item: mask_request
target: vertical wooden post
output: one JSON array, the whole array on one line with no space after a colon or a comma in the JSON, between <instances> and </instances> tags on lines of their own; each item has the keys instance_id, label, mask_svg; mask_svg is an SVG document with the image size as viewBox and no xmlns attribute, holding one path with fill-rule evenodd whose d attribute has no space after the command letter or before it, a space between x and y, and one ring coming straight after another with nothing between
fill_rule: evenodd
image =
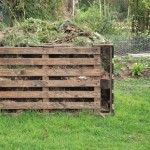
<instances>
[{"instance_id":1,"label":"vertical wooden post","mask_svg":"<svg viewBox=\"0 0 150 150\"><path fill-rule=\"evenodd\" d=\"M94 87L94 91L98 93L100 93L100 94L99 98L94 98L94 102L97 103L98 103L98 104L101 108L101 87L100 89L101 85L101 82L99 82L99 86L98 87ZM100 63L101 61L100 55L96 55L95 53L94 58L96 59L100 59ZM100 65L94 65L94 66L95 69L99 69L100 71ZM99 109L94 111L97 113L101 112L100 111ZM100 52L100 47L97 47L99 50ZM98 80L100 81L100 77Z\"/></svg>"},{"instance_id":2,"label":"vertical wooden post","mask_svg":"<svg viewBox=\"0 0 150 150\"><path fill-rule=\"evenodd\" d=\"M113 87L113 80L112 76L113 70L113 66L112 59L114 56L113 57L114 53L113 55L114 51L113 46L108 47L110 48L110 113L112 113L114 111L113 108L114 110L113 105L113 91L112 93Z\"/></svg>"},{"instance_id":3,"label":"vertical wooden post","mask_svg":"<svg viewBox=\"0 0 150 150\"><path fill-rule=\"evenodd\" d=\"M49 55L48 54L44 54L43 53L42 58L49 58ZM49 77L45 76L44 77L43 75L42 80L49 80ZM49 102L49 98L43 98L43 102ZM49 91L49 88L45 87L44 86L42 90L45 91ZM46 69L50 68L48 67L50 66L44 66L41 68ZM49 110L43 110L44 113L49 113Z\"/></svg>"}]
</instances>

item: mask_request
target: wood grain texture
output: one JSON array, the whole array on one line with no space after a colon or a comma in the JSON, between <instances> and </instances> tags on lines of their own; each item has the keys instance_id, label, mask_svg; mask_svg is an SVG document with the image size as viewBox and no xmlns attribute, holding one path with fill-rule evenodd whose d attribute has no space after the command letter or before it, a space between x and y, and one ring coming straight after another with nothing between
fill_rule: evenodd
<instances>
[{"instance_id":1,"label":"wood grain texture","mask_svg":"<svg viewBox=\"0 0 150 150\"><path fill-rule=\"evenodd\" d=\"M2 66L0 70L0 88L8 91L0 91L0 109L14 109L18 110L25 109L39 109L44 111L42 112L48 112L52 109L92 109L100 111L101 107L101 95L104 93L101 93L101 86L104 86L101 83L101 79L106 79L111 80L112 69L110 69L110 75L106 72L104 70L101 65L101 56L107 54L109 56L111 62L112 53L111 49L112 45L97 45L92 47L58 47L54 46L46 47L21 47L23 48L1 47L0 52L1 57L3 57L5 54L9 56L9 58L4 58L0 58L0 66ZM17 65L25 66L25 69L10 69L6 66L10 66L16 65L17 68ZM59 102L49 102L49 98L56 99L64 99L67 101ZM25 57L32 56L33 58L11 58L11 53L15 57L20 56L25 54ZM70 88L64 88L68 90L66 92L62 87L78 87L77 91L70 91ZM29 80L26 77L40 77L41 80ZM112 101L113 97L111 92L112 88L108 94L110 94L110 105L112 105ZM93 87L89 89L85 88L90 91L82 91L80 87ZM84 99L89 99L90 97L92 102L81 102L83 98ZM63 58L68 57L70 53L72 57L78 57L76 58ZM81 101L79 102L73 102L73 99L77 99ZM76 66L69 69L67 65ZM57 80L57 77L62 77L63 80ZM36 90L42 90L40 91L31 91L36 89L36 87L40 87ZM9 91L8 88L12 88L13 91ZM27 87L30 91L29 91L24 91ZM32 102L23 101L27 99ZM53 53L55 58L48 58L53 56ZM20 98L22 102L17 102ZM26 68L28 65L33 67ZM80 58L84 56L84 54L86 58ZM19 87L21 91L17 91ZM33 102L33 98L37 102ZM41 58L35 58L36 57L43 57ZM112 82L108 85L111 86ZM110 67L112 64L110 61ZM79 68L80 65L83 68ZM53 77L56 77L53 81ZM110 110L113 108L110 106ZM91 58L91 54L93 58ZM35 69L40 68L42 69Z\"/></svg>"},{"instance_id":2,"label":"wood grain texture","mask_svg":"<svg viewBox=\"0 0 150 150\"><path fill-rule=\"evenodd\" d=\"M101 72L100 68L98 69L87 69L83 68L85 69L79 68L81 69L0 69L0 76L6 77L15 76L73 76L71 77L76 76L88 76L86 77L95 76L100 76L104 74L104 72Z\"/></svg>"},{"instance_id":3,"label":"wood grain texture","mask_svg":"<svg viewBox=\"0 0 150 150\"><path fill-rule=\"evenodd\" d=\"M89 102L16 102L6 101L8 102L2 101L4 102L0 102L0 109L93 109L100 108L98 104L97 103Z\"/></svg>"},{"instance_id":4,"label":"wood grain texture","mask_svg":"<svg viewBox=\"0 0 150 150\"><path fill-rule=\"evenodd\" d=\"M49 78L48 76L44 76L43 75L42 80L47 80L48 82ZM45 54L44 55L43 53L42 58L49 58L49 55ZM49 98L43 98L43 102L49 102ZM45 87L43 87L42 90L45 91L49 91L49 88ZM47 66L42 66L42 68L47 70L49 67ZM50 111L48 110L43 110L43 112L48 113Z\"/></svg>"},{"instance_id":5,"label":"wood grain texture","mask_svg":"<svg viewBox=\"0 0 150 150\"><path fill-rule=\"evenodd\" d=\"M32 65L30 66L37 65L61 65L59 66L64 65L96 65L100 64L100 60L92 58L1 58L0 61L0 65Z\"/></svg>"},{"instance_id":6,"label":"wood grain texture","mask_svg":"<svg viewBox=\"0 0 150 150\"><path fill-rule=\"evenodd\" d=\"M1 47L0 50L0 54L100 54L98 48L82 47L49 47L51 48L47 47L20 47L16 48L10 47Z\"/></svg>"},{"instance_id":7,"label":"wood grain texture","mask_svg":"<svg viewBox=\"0 0 150 150\"><path fill-rule=\"evenodd\" d=\"M101 85L100 79L101 80L99 76L99 86L98 87L94 87L94 91L100 93L100 97L98 98L94 98L94 102L99 102L101 106L101 87L100 89ZM95 55L94 58L99 59L100 59L101 62L101 59L99 55ZM97 69L101 66L96 66L95 64L94 68ZM100 47L99 49L99 53L101 51ZM100 72L99 73L100 75Z\"/></svg>"},{"instance_id":8,"label":"wood grain texture","mask_svg":"<svg viewBox=\"0 0 150 150\"><path fill-rule=\"evenodd\" d=\"M11 80L7 81L9 80L0 80L0 87L99 87L100 85L100 81L98 80L88 79L84 80L76 79L70 79L66 80L42 80L44 81L40 80L14 80L16 81Z\"/></svg>"},{"instance_id":9,"label":"wood grain texture","mask_svg":"<svg viewBox=\"0 0 150 150\"><path fill-rule=\"evenodd\" d=\"M101 94L93 91L5 91L1 92L0 90L0 98L93 98L101 96L99 95Z\"/></svg>"}]
</instances>

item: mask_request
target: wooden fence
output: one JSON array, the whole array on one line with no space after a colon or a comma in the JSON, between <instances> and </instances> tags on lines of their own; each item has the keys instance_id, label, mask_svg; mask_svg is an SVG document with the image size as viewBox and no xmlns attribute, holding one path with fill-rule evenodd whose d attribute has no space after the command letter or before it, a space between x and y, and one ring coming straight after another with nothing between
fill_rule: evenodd
<instances>
[{"instance_id":1,"label":"wooden fence","mask_svg":"<svg viewBox=\"0 0 150 150\"><path fill-rule=\"evenodd\" d=\"M112 107L113 100L112 95L112 90L113 86L112 81L112 64L111 62L113 54L113 45L98 45L91 47L52 47L18 47L20 48L2 47L0 49L0 109L9 110L32 109L45 110L47 111L51 109L57 110L58 109L98 109L102 111L106 111L111 112L113 108Z\"/></svg>"}]
</instances>

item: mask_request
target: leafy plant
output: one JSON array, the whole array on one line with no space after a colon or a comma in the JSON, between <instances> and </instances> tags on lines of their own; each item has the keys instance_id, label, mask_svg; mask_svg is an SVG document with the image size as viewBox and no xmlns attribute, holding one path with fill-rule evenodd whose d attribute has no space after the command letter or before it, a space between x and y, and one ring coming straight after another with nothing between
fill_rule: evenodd
<instances>
[{"instance_id":1,"label":"leafy plant","mask_svg":"<svg viewBox=\"0 0 150 150\"><path fill-rule=\"evenodd\" d=\"M134 75L139 76L143 73L144 70L144 66L142 64L136 63L134 65L133 63L132 70L132 76L136 76Z\"/></svg>"},{"instance_id":2,"label":"leafy plant","mask_svg":"<svg viewBox=\"0 0 150 150\"><path fill-rule=\"evenodd\" d=\"M120 62L121 61L121 57L117 56L116 55L113 59L113 62Z\"/></svg>"},{"instance_id":3,"label":"leafy plant","mask_svg":"<svg viewBox=\"0 0 150 150\"><path fill-rule=\"evenodd\" d=\"M137 62L141 64L145 67L150 67L150 58L146 57L139 57L141 58L137 58Z\"/></svg>"},{"instance_id":4,"label":"leafy plant","mask_svg":"<svg viewBox=\"0 0 150 150\"><path fill-rule=\"evenodd\" d=\"M117 63L115 63L114 66L114 75L119 76L121 72L121 68L122 68L121 64Z\"/></svg>"}]
</instances>

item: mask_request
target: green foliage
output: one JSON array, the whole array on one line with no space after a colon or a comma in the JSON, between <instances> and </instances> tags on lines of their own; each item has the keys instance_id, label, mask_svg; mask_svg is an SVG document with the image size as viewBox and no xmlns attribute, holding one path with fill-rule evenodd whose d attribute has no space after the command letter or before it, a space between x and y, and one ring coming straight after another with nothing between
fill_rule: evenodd
<instances>
[{"instance_id":1,"label":"green foliage","mask_svg":"<svg viewBox=\"0 0 150 150\"><path fill-rule=\"evenodd\" d=\"M2 23L0 23L0 31L2 31L6 29L7 28L6 24Z\"/></svg>"},{"instance_id":2,"label":"green foliage","mask_svg":"<svg viewBox=\"0 0 150 150\"><path fill-rule=\"evenodd\" d=\"M105 33L109 33L113 32L114 28L113 29L114 25L114 22L113 22L111 14L109 15L111 16L106 17L101 14L100 13L99 7L96 5L91 5L86 11L82 10L82 9L77 11L77 13L75 17L75 22L79 23L78 24L86 26L90 28L94 31L102 34Z\"/></svg>"},{"instance_id":3,"label":"green foliage","mask_svg":"<svg viewBox=\"0 0 150 150\"><path fill-rule=\"evenodd\" d=\"M144 69L143 65L138 63L134 63L136 64L133 64L132 69L132 76L139 76L143 73Z\"/></svg>"},{"instance_id":4,"label":"green foliage","mask_svg":"<svg viewBox=\"0 0 150 150\"><path fill-rule=\"evenodd\" d=\"M150 8L150 4L149 0L136 0L136 2L133 0L129 0L129 2L131 10L131 14L132 28L132 32L136 32L138 34L144 33L149 34L150 32L150 13L149 15Z\"/></svg>"},{"instance_id":5,"label":"green foliage","mask_svg":"<svg viewBox=\"0 0 150 150\"><path fill-rule=\"evenodd\" d=\"M114 62L120 62L121 61L121 57L117 56L114 56L113 61Z\"/></svg>"},{"instance_id":6,"label":"green foliage","mask_svg":"<svg viewBox=\"0 0 150 150\"><path fill-rule=\"evenodd\" d=\"M117 56L116 55L113 59L114 67L114 75L119 76L121 73L121 69L123 66L121 62L121 57Z\"/></svg>"},{"instance_id":7,"label":"green foliage","mask_svg":"<svg viewBox=\"0 0 150 150\"><path fill-rule=\"evenodd\" d=\"M94 0L79 0L79 8L85 11L88 10L88 9L90 6L92 4L96 1Z\"/></svg>"},{"instance_id":8,"label":"green foliage","mask_svg":"<svg viewBox=\"0 0 150 150\"><path fill-rule=\"evenodd\" d=\"M133 57L129 55L126 55L124 58L124 60L128 61L133 60Z\"/></svg>"},{"instance_id":9,"label":"green foliage","mask_svg":"<svg viewBox=\"0 0 150 150\"><path fill-rule=\"evenodd\" d=\"M26 20L25 21L20 23L16 23L14 27L9 29L8 29L7 33L3 38L1 42L1 45L14 46L19 46L34 45L38 45L43 42L47 42L53 40L55 40L56 36L54 35L57 33L57 29L56 26L51 24L47 21L43 21L39 19L36 19L30 18Z\"/></svg>"},{"instance_id":10,"label":"green foliage","mask_svg":"<svg viewBox=\"0 0 150 150\"><path fill-rule=\"evenodd\" d=\"M87 41L90 39L85 40L87 39L84 37L80 37L76 38L73 42L75 46L87 46ZM91 44L90 41L89 44Z\"/></svg>"},{"instance_id":11,"label":"green foliage","mask_svg":"<svg viewBox=\"0 0 150 150\"><path fill-rule=\"evenodd\" d=\"M127 19L128 11L128 1L126 0L113 0L115 1L110 0L111 6L111 10L112 8L113 13L119 21L123 21Z\"/></svg>"},{"instance_id":12,"label":"green foliage","mask_svg":"<svg viewBox=\"0 0 150 150\"><path fill-rule=\"evenodd\" d=\"M5 12L8 24L12 24L15 19L17 21L25 19L32 17L33 18L47 20L54 20L56 17L60 12L58 11L59 7L63 4L63 0L21 0L13 1L15 0L10 0L5 2Z\"/></svg>"},{"instance_id":13,"label":"green foliage","mask_svg":"<svg viewBox=\"0 0 150 150\"><path fill-rule=\"evenodd\" d=\"M150 58L148 57L139 57L141 58L137 58L136 61L141 64L145 67L150 67Z\"/></svg>"},{"instance_id":14,"label":"green foliage","mask_svg":"<svg viewBox=\"0 0 150 150\"><path fill-rule=\"evenodd\" d=\"M93 44L98 44L103 43L105 42L105 38L99 34L98 33L94 33L90 30L87 28L82 28L73 23L69 21L59 21L51 23L50 21L43 21L40 19L29 18L20 23L16 22L14 26L9 28L5 31L4 30L2 38L0 42L0 45L5 46L37 46L44 43L53 44L64 44L80 46L90 46Z\"/></svg>"},{"instance_id":15,"label":"green foliage","mask_svg":"<svg viewBox=\"0 0 150 150\"><path fill-rule=\"evenodd\" d=\"M118 63L115 63L114 66L114 75L119 76L121 72L122 65Z\"/></svg>"}]
</instances>

